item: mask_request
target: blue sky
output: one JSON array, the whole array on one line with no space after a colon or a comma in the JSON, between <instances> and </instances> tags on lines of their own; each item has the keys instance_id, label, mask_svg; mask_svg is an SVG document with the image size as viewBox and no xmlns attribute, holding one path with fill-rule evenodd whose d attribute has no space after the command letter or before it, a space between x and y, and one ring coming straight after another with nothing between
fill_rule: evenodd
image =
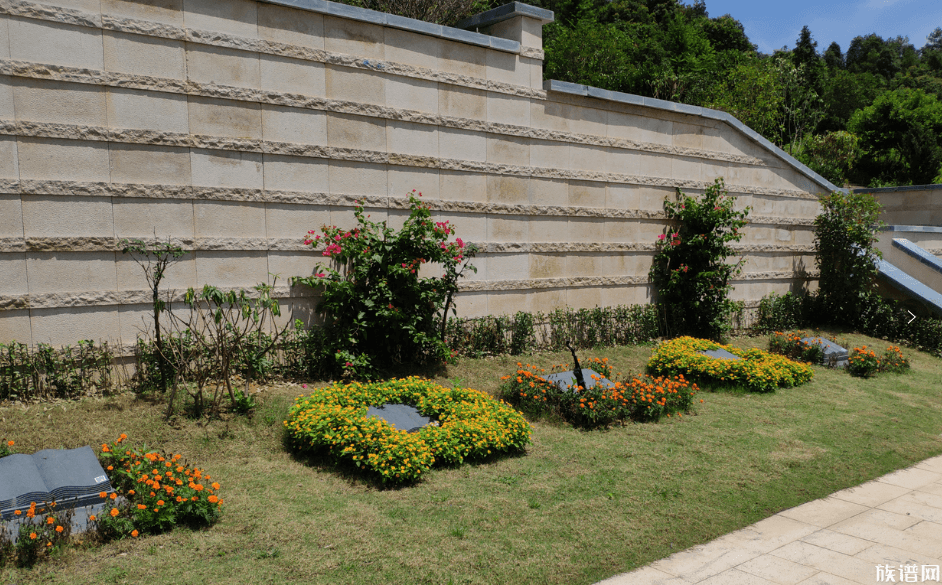
<instances>
[{"instance_id":1,"label":"blue sky","mask_svg":"<svg viewBox=\"0 0 942 585\"><path fill-rule=\"evenodd\" d=\"M927 35L935 28L942 26L942 0L788 0L705 0L710 18L730 14L744 25L747 36L765 54L784 47L793 48L803 25L808 25L821 53L835 40L845 53L853 37L876 33L884 38L901 35L909 37L911 43L918 49L925 44Z\"/></svg>"}]
</instances>

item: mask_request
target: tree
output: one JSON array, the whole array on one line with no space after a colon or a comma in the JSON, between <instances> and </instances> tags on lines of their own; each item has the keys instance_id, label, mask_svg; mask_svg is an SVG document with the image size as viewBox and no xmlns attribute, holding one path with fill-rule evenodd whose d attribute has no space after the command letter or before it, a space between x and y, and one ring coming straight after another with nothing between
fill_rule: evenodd
<instances>
[{"instance_id":1,"label":"tree","mask_svg":"<svg viewBox=\"0 0 942 585\"><path fill-rule=\"evenodd\" d=\"M832 42L824 52L823 59L827 67L832 70L844 69L845 65L844 55L841 50L840 45L836 42Z\"/></svg>"},{"instance_id":2,"label":"tree","mask_svg":"<svg viewBox=\"0 0 942 585\"><path fill-rule=\"evenodd\" d=\"M705 20L702 25L706 37L715 51L719 52L726 51L735 51L745 53L754 53L758 48L748 40L743 24L728 14L717 18Z\"/></svg>"},{"instance_id":3,"label":"tree","mask_svg":"<svg viewBox=\"0 0 942 585\"><path fill-rule=\"evenodd\" d=\"M931 183L942 167L942 104L935 97L917 89L901 88L885 93L878 97L872 105L857 112L850 121L847 128L860 137L864 154L857 169L857 180L869 184L885 184L898 185Z\"/></svg>"},{"instance_id":4,"label":"tree","mask_svg":"<svg viewBox=\"0 0 942 585\"><path fill-rule=\"evenodd\" d=\"M807 134L803 137L792 154L800 161L836 185L845 185L861 154L859 137L845 131L837 131L817 135Z\"/></svg>"},{"instance_id":5,"label":"tree","mask_svg":"<svg viewBox=\"0 0 942 585\"><path fill-rule=\"evenodd\" d=\"M704 100L703 106L726 111L757 132L766 137L778 137L783 129L779 113L784 99L784 91L777 66L772 59L751 57L723 73Z\"/></svg>"},{"instance_id":6,"label":"tree","mask_svg":"<svg viewBox=\"0 0 942 585\"><path fill-rule=\"evenodd\" d=\"M872 104L876 97L886 89L886 83L882 78L867 72L855 73L842 69L831 70L825 84L823 98L825 109L825 116L818 129L825 132L846 130L848 122L855 112Z\"/></svg>"},{"instance_id":7,"label":"tree","mask_svg":"<svg viewBox=\"0 0 942 585\"><path fill-rule=\"evenodd\" d=\"M900 57L898 48L891 42L884 41L881 37L873 33L866 36L855 37L851 42L845 58L847 69L852 72L865 72L880 76L886 81L891 80L901 69Z\"/></svg>"}]
</instances>

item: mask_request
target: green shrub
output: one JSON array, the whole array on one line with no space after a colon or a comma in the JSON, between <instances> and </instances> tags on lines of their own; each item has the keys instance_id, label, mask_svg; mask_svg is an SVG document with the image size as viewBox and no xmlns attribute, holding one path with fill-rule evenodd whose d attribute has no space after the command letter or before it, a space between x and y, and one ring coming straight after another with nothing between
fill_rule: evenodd
<instances>
[{"instance_id":1,"label":"green shrub","mask_svg":"<svg viewBox=\"0 0 942 585\"><path fill-rule=\"evenodd\" d=\"M366 384L360 383L336 384L315 390L311 395L298 398L284 423L293 448L300 451L324 451L337 460L351 462L386 483L399 484L417 481L435 464L457 465L467 460L480 460L494 454L520 451L530 442L531 428L517 411L479 391L460 388L448 389L424 379L412 377ZM381 406L388 403L412 405L423 415L435 421L413 433L398 430L379 418L366 418L368 406Z\"/></svg>"},{"instance_id":2,"label":"green shrub","mask_svg":"<svg viewBox=\"0 0 942 585\"><path fill-rule=\"evenodd\" d=\"M812 295L796 295L790 292L780 295L773 292L761 299L759 304L756 321L752 328L757 332L766 332L783 331L803 326L807 323L811 310L813 299Z\"/></svg>"},{"instance_id":3,"label":"green shrub","mask_svg":"<svg viewBox=\"0 0 942 585\"><path fill-rule=\"evenodd\" d=\"M902 373L910 367L909 363L898 346L889 346L881 356L867 346L853 348L849 355L847 370L852 376L868 378L884 372Z\"/></svg>"},{"instance_id":4,"label":"green shrub","mask_svg":"<svg viewBox=\"0 0 942 585\"><path fill-rule=\"evenodd\" d=\"M7 344L0 343L0 400L70 399L108 392L115 388L112 372L114 354L107 342L96 343L91 340L81 340L74 346L69 345L59 348L41 343L34 348L30 348L24 344L14 341Z\"/></svg>"},{"instance_id":5,"label":"green shrub","mask_svg":"<svg viewBox=\"0 0 942 585\"><path fill-rule=\"evenodd\" d=\"M718 340L724 337L731 328L731 319L738 306L727 297L731 289L730 278L741 271L744 261L741 257L736 263L727 264L726 259L734 253L729 243L738 241L743 237L739 230L747 224L746 220L750 207L740 212L734 209L736 198L728 195L722 179L717 179L700 198L685 195L677 189L678 202L665 201L665 211L668 219L677 222L674 232L658 236L655 256L649 276L657 291L657 300L665 336L690 335Z\"/></svg>"},{"instance_id":6,"label":"green shrub","mask_svg":"<svg viewBox=\"0 0 942 585\"><path fill-rule=\"evenodd\" d=\"M784 357L755 349L744 350L703 339L697 339L685 336L661 343L657 347L647 366L650 374L674 376L684 375L686 379L696 381L704 386L721 387L726 386L741 387L754 392L773 392L776 388L798 386L811 380L814 372L810 366L792 361ZM739 360L713 358L699 352L716 349L723 349L740 358Z\"/></svg>"}]
</instances>

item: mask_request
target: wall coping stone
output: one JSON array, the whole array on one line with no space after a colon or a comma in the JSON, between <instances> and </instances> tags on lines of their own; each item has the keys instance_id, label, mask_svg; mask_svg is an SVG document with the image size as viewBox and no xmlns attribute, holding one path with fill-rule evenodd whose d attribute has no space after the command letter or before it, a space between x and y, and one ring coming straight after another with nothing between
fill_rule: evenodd
<instances>
[{"instance_id":1,"label":"wall coping stone","mask_svg":"<svg viewBox=\"0 0 942 585\"><path fill-rule=\"evenodd\" d=\"M663 110L724 121L765 148L799 172L830 191L847 191L838 187L781 149L728 113L696 106L597 88L584 85L556 80L544 80L544 90L637 105ZM942 189L942 184L935 187ZM870 190L876 192L881 190Z\"/></svg>"},{"instance_id":2,"label":"wall coping stone","mask_svg":"<svg viewBox=\"0 0 942 585\"><path fill-rule=\"evenodd\" d=\"M877 264L880 276L895 288L921 301L926 308L938 315L942 315L942 294L930 288L891 264L884 260L878 260Z\"/></svg>"},{"instance_id":3,"label":"wall coping stone","mask_svg":"<svg viewBox=\"0 0 942 585\"><path fill-rule=\"evenodd\" d=\"M549 10L515 1L498 7L470 17L459 22L455 27L467 30L481 28L485 28L515 17L527 17L537 19L543 24L554 22L554 13Z\"/></svg>"},{"instance_id":4,"label":"wall coping stone","mask_svg":"<svg viewBox=\"0 0 942 585\"><path fill-rule=\"evenodd\" d=\"M891 225L887 226L884 226L881 231L890 232L910 232L933 233L942 233L942 227L928 226Z\"/></svg>"},{"instance_id":5,"label":"wall coping stone","mask_svg":"<svg viewBox=\"0 0 942 585\"><path fill-rule=\"evenodd\" d=\"M919 246L908 240L903 238L894 238L892 242L893 246L900 249L906 254L937 273L942 274L942 260L928 252Z\"/></svg>"},{"instance_id":6,"label":"wall coping stone","mask_svg":"<svg viewBox=\"0 0 942 585\"><path fill-rule=\"evenodd\" d=\"M942 190L942 184L932 184L928 185L919 185L901 186L881 188L856 188L851 191L858 193L862 193L864 192L876 194L883 193L902 192L913 191L933 191Z\"/></svg>"},{"instance_id":7,"label":"wall coping stone","mask_svg":"<svg viewBox=\"0 0 942 585\"><path fill-rule=\"evenodd\" d=\"M504 52L521 53L521 46L519 42L470 31L436 24L325 0L257 0L261 2L288 7L324 14L341 17L352 20L387 26L417 33L475 45ZM507 15L489 23L490 24L516 16L529 16L545 22L553 22L553 12L517 2L508 4L464 20L458 25L498 11ZM477 23L476 27L485 26Z\"/></svg>"}]
</instances>

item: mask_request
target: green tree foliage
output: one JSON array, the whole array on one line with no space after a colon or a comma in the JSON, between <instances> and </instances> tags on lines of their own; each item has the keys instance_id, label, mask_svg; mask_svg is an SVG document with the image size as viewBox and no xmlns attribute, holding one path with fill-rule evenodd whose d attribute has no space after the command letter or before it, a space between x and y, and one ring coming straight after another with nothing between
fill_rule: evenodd
<instances>
[{"instance_id":1,"label":"green tree foliage","mask_svg":"<svg viewBox=\"0 0 942 585\"><path fill-rule=\"evenodd\" d=\"M838 131L821 134L805 134L792 154L801 162L836 185L844 185L848 183L850 174L861 154L859 137L846 131Z\"/></svg>"},{"instance_id":2,"label":"green tree foliage","mask_svg":"<svg viewBox=\"0 0 942 585\"><path fill-rule=\"evenodd\" d=\"M858 182L874 185L928 184L938 175L942 166L942 102L920 90L901 88L881 94L872 105L856 112L848 125L849 130L860 137L863 155L855 172Z\"/></svg>"}]
</instances>

